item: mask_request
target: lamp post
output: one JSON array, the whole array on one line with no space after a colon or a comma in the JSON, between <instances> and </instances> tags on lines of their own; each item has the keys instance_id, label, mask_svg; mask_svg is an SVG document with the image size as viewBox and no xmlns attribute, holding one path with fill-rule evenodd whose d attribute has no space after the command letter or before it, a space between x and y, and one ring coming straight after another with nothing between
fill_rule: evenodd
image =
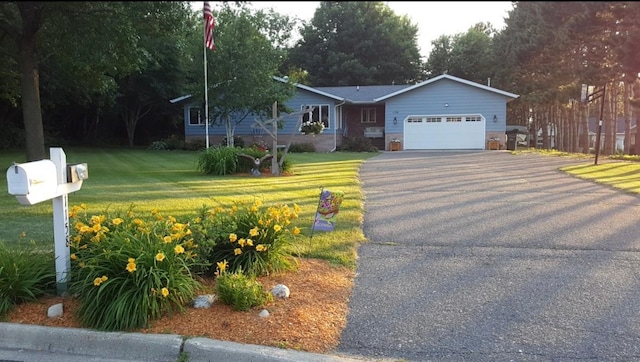
<instances>
[{"instance_id":1,"label":"lamp post","mask_svg":"<svg viewBox=\"0 0 640 362\"><path fill-rule=\"evenodd\" d=\"M598 121L598 125L596 137L595 152L595 160L594 165L598 165L598 160L600 149L601 138L603 118L604 104L605 102L606 84L599 90L588 93L589 86L582 84L581 97L581 103L590 103L598 98L602 98L600 108L600 116Z\"/></svg>"}]
</instances>

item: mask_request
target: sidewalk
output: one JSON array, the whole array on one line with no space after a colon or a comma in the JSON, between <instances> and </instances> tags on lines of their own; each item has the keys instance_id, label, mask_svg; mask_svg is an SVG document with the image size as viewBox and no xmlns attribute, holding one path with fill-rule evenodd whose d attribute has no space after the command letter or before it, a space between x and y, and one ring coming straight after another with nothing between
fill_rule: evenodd
<instances>
[{"instance_id":1,"label":"sidewalk","mask_svg":"<svg viewBox=\"0 0 640 362\"><path fill-rule=\"evenodd\" d=\"M73 360L84 361L137 361L160 362L248 361L257 362L280 361L339 362L374 361L370 359L347 356L316 354L272 347L214 340L206 338L186 338L173 334L155 334L112 332L102 332L85 329L54 327L12 323L0 323L0 360L10 360L26 362L47 360L69 361Z\"/></svg>"}]
</instances>

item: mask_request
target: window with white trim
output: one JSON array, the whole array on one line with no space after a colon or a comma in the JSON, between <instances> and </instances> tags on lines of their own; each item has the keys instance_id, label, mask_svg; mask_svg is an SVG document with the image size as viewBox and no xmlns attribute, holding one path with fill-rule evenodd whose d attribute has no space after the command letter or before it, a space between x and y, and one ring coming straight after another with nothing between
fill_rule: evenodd
<instances>
[{"instance_id":1,"label":"window with white trim","mask_svg":"<svg viewBox=\"0 0 640 362\"><path fill-rule=\"evenodd\" d=\"M446 117L446 122L462 122L462 117Z\"/></svg>"},{"instance_id":2,"label":"window with white trim","mask_svg":"<svg viewBox=\"0 0 640 362\"><path fill-rule=\"evenodd\" d=\"M325 128L329 128L329 105L310 104L312 105L302 105L301 108L303 110L307 107L311 107L314 109L310 112L304 114L302 119L303 123L311 121L316 122L321 120L325 127Z\"/></svg>"},{"instance_id":3,"label":"window with white trim","mask_svg":"<svg viewBox=\"0 0 640 362\"><path fill-rule=\"evenodd\" d=\"M190 107L189 110L189 125L197 126L198 125L203 125L205 124L203 115L201 117L201 112L199 107Z\"/></svg>"},{"instance_id":4,"label":"window with white trim","mask_svg":"<svg viewBox=\"0 0 640 362\"><path fill-rule=\"evenodd\" d=\"M467 116L466 118L465 116L465 121L468 122L480 122L482 121L482 117L480 116Z\"/></svg>"},{"instance_id":5,"label":"window with white trim","mask_svg":"<svg viewBox=\"0 0 640 362\"><path fill-rule=\"evenodd\" d=\"M376 123L376 109L374 108L362 108L361 111L361 123Z\"/></svg>"}]
</instances>

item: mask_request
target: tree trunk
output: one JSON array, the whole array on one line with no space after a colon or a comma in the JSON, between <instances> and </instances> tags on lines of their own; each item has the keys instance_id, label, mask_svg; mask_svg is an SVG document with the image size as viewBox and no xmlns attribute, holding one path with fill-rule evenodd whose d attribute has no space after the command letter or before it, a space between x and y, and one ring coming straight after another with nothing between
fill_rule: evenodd
<instances>
[{"instance_id":1,"label":"tree trunk","mask_svg":"<svg viewBox=\"0 0 640 362\"><path fill-rule=\"evenodd\" d=\"M588 109L589 111L588 105L586 106L581 105L579 108L579 121L581 125L579 128L581 133L580 134L580 146L582 149L582 153L586 154L590 154L590 148L589 125L589 114Z\"/></svg>"},{"instance_id":2,"label":"tree trunk","mask_svg":"<svg viewBox=\"0 0 640 362\"><path fill-rule=\"evenodd\" d=\"M23 23L22 32L22 36L18 38L20 71L20 82L22 102L23 121L25 129L26 155L27 161L34 161L47 158L44 145L44 137L39 89L39 74L35 51L36 35L41 26L42 20L42 3L23 3L18 5L21 13Z\"/></svg>"},{"instance_id":3,"label":"tree trunk","mask_svg":"<svg viewBox=\"0 0 640 362\"><path fill-rule=\"evenodd\" d=\"M630 132L631 108L630 110L629 100L631 97L631 90L632 84L625 82L624 88L623 103L623 114L625 124L624 135L624 145L623 154L630 154L631 133Z\"/></svg>"}]
</instances>

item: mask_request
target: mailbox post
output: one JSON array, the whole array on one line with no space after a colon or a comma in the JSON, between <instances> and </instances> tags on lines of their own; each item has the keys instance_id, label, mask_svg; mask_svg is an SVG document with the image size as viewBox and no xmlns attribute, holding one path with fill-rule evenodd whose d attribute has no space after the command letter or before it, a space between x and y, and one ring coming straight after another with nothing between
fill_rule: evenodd
<instances>
[{"instance_id":1,"label":"mailbox post","mask_svg":"<svg viewBox=\"0 0 640 362\"><path fill-rule=\"evenodd\" d=\"M66 165L66 155L61 148L50 148L50 160L44 160L12 165L7 171L8 192L16 197L21 205L32 205L46 200L53 199L54 248L55 256L56 284L58 296L67 292L68 282L67 278L70 271L69 229L68 206L68 193L75 192L81 188L83 180L88 178L88 169L86 164Z\"/></svg>"}]
</instances>

